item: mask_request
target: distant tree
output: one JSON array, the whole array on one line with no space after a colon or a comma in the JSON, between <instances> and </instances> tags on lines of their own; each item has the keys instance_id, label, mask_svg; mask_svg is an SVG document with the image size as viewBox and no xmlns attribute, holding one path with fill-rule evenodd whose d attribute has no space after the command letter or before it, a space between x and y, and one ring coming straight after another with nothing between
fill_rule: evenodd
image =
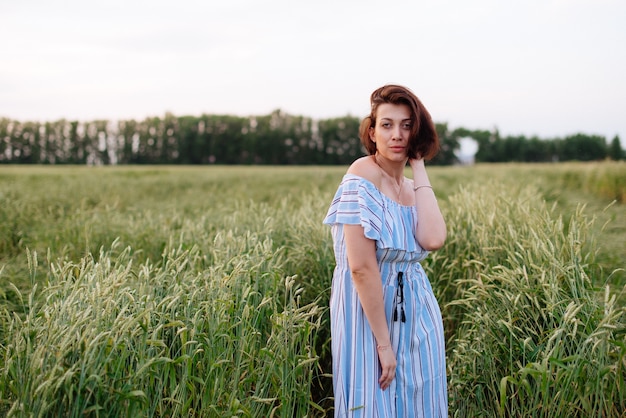
<instances>
[{"instance_id":1,"label":"distant tree","mask_svg":"<svg viewBox=\"0 0 626 418\"><path fill-rule=\"evenodd\" d=\"M80 125L78 121L68 122L69 134L69 154L67 158L67 162L71 164L85 164L83 139L80 133L79 126Z\"/></svg>"},{"instance_id":2,"label":"distant tree","mask_svg":"<svg viewBox=\"0 0 626 418\"><path fill-rule=\"evenodd\" d=\"M174 162L180 164L198 164L201 159L201 154L200 150L197 146L197 139L199 136L199 121L197 117L191 116L183 116L177 118L177 121L175 125L177 129L173 134L176 139L175 151L176 155Z\"/></svg>"},{"instance_id":3,"label":"distant tree","mask_svg":"<svg viewBox=\"0 0 626 418\"><path fill-rule=\"evenodd\" d=\"M26 122L24 128L27 133L28 131L28 141L30 145L29 163L38 164L41 162L42 154L40 148L40 124L35 122Z\"/></svg>"},{"instance_id":4,"label":"distant tree","mask_svg":"<svg viewBox=\"0 0 626 418\"><path fill-rule=\"evenodd\" d=\"M527 149L528 141L525 136L510 136L506 137L501 140L501 145L502 145L500 149L501 153L499 157L500 161L504 161L508 162L512 161L517 162L521 162L525 161Z\"/></svg>"},{"instance_id":5,"label":"distant tree","mask_svg":"<svg viewBox=\"0 0 626 418\"><path fill-rule=\"evenodd\" d=\"M165 164L179 163L180 152L179 150L180 142L179 133L180 135L179 122L179 118L178 118L170 112L167 112L164 117L158 131L160 149L159 162Z\"/></svg>"},{"instance_id":6,"label":"distant tree","mask_svg":"<svg viewBox=\"0 0 626 418\"><path fill-rule=\"evenodd\" d=\"M280 110L276 110L271 114L270 121L270 127L271 135L274 139L274 147L278 158L273 159L279 164L309 164L315 159L316 147L312 142L312 130L313 124L311 118L289 114Z\"/></svg>"},{"instance_id":7,"label":"distant tree","mask_svg":"<svg viewBox=\"0 0 626 418\"><path fill-rule=\"evenodd\" d=\"M9 138L10 133L10 129L12 122L9 118L0 118L0 162L5 163L10 161L7 150L8 148L7 138Z\"/></svg>"},{"instance_id":8,"label":"distant tree","mask_svg":"<svg viewBox=\"0 0 626 418\"><path fill-rule=\"evenodd\" d=\"M214 122L211 127L212 145L214 145L213 154L215 158L215 162L219 164L241 164L244 150L244 127L248 125L247 118L236 116L221 115L221 116L214 118Z\"/></svg>"},{"instance_id":9,"label":"distant tree","mask_svg":"<svg viewBox=\"0 0 626 418\"><path fill-rule=\"evenodd\" d=\"M55 123L51 122L47 122L43 125L42 144L43 151L44 157L42 163L48 164L63 163L62 158L59 142L56 140L58 139L55 133Z\"/></svg>"},{"instance_id":10,"label":"distant tree","mask_svg":"<svg viewBox=\"0 0 626 418\"><path fill-rule=\"evenodd\" d=\"M130 164L138 162L136 158L138 143L138 123L134 120L127 120L123 121L119 121L117 129L118 135L117 162L119 164Z\"/></svg>"},{"instance_id":11,"label":"distant tree","mask_svg":"<svg viewBox=\"0 0 626 418\"><path fill-rule=\"evenodd\" d=\"M532 137L526 141L525 152L524 157L524 161L529 162L547 162L552 161L553 157L551 142L546 140L542 140L536 137Z\"/></svg>"},{"instance_id":12,"label":"distant tree","mask_svg":"<svg viewBox=\"0 0 626 418\"><path fill-rule=\"evenodd\" d=\"M286 131L289 124L287 115L279 109L275 109L271 114L263 116L256 117L253 124L248 120L248 126L254 126L254 139L256 159L255 163L262 164L270 164L275 165L287 163L287 150L289 147L288 134L283 133Z\"/></svg>"},{"instance_id":13,"label":"distant tree","mask_svg":"<svg viewBox=\"0 0 626 418\"><path fill-rule=\"evenodd\" d=\"M27 164L36 162L35 159L38 155L34 146L36 139L35 133L38 128L38 125L31 122L25 122L23 123L17 122L12 124L11 134L7 136L5 140L8 140L7 152L9 160L13 163Z\"/></svg>"},{"instance_id":14,"label":"distant tree","mask_svg":"<svg viewBox=\"0 0 626 418\"><path fill-rule=\"evenodd\" d=\"M359 136L360 119L350 116L345 117L320 120L318 126L318 134L321 142L319 145L323 154L323 164L333 164L342 165L349 164L359 157L365 155L365 151L361 144Z\"/></svg>"},{"instance_id":15,"label":"distant tree","mask_svg":"<svg viewBox=\"0 0 626 418\"><path fill-rule=\"evenodd\" d=\"M289 137L285 141L290 138L292 143L291 148L287 148L287 155L290 164L312 164L317 158L317 144L313 137L313 121L310 117L296 116L292 116L290 126L288 131Z\"/></svg>"},{"instance_id":16,"label":"distant tree","mask_svg":"<svg viewBox=\"0 0 626 418\"><path fill-rule=\"evenodd\" d=\"M502 142L498 130L494 129L493 131L483 130L468 130L463 128L459 128L454 131L458 138L469 137L475 140L478 144L478 148L475 157L475 162L499 162L503 161L502 154Z\"/></svg>"},{"instance_id":17,"label":"distant tree","mask_svg":"<svg viewBox=\"0 0 626 418\"><path fill-rule=\"evenodd\" d=\"M616 161L621 160L626 158L626 155L624 151L621 146L620 138L616 135L611 142L608 151L608 155L611 159Z\"/></svg>"},{"instance_id":18,"label":"distant tree","mask_svg":"<svg viewBox=\"0 0 626 418\"><path fill-rule=\"evenodd\" d=\"M460 149L459 138L456 131L449 131L447 123L436 123L435 126L440 142L440 148L439 152L432 162L434 165L451 165L459 162L456 153Z\"/></svg>"},{"instance_id":19,"label":"distant tree","mask_svg":"<svg viewBox=\"0 0 626 418\"><path fill-rule=\"evenodd\" d=\"M22 123L18 122L10 123L9 129L9 133L5 139L6 143L5 153L9 161L13 163L18 163L22 162L23 142L23 130Z\"/></svg>"},{"instance_id":20,"label":"distant tree","mask_svg":"<svg viewBox=\"0 0 626 418\"><path fill-rule=\"evenodd\" d=\"M582 161L595 161L605 159L607 156L607 148L606 139L601 136L578 133L567 137L562 140L560 153L563 161L573 160Z\"/></svg>"}]
</instances>

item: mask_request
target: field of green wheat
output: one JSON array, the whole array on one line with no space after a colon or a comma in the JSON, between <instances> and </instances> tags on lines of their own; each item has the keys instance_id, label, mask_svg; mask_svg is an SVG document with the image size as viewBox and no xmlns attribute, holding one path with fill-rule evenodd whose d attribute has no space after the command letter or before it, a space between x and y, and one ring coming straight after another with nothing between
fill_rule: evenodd
<instances>
[{"instance_id":1,"label":"field of green wheat","mask_svg":"<svg viewBox=\"0 0 626 418\"><path fill-rule=\"evenodd\" d=\"M329 230L321 222L346 167L189 167L155 166L146 167L0 166L0 417L317 417L333 415L328 303L334 261ZM440 303L446 331L450 413L451 417L624 417L626 403L626 163L591 163L431 167L429 173L448 225L448 242L423 263Z\"/></svg>"}]
</instances>

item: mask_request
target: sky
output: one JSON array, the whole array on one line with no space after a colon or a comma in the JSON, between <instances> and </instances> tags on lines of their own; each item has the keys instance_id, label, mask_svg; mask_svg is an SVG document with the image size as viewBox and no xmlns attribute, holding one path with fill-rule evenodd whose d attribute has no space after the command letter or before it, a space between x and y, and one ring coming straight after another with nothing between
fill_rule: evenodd
<instances>
[{"instance_id":1,"label":"sky","mask_svg":"<svg viewBox=\"0 0 626 418\"><path fill-rule=\"evenodd\" d=\"M523 135L550 139L580 133L606 136L609 141L617 134L626 147L626 0L358 0L319 0L315 1L279 0L166 1L162 0L0 0L0 117L44 122L48 120L141 119L170 112L178 116L208 114L265 115L278 108L290 114L319 118L367 115L371 91L387 83L402 84L414 91L438 123L448 123L449 128L498 129L501 135Z\"/></svg>"}]
</instances>

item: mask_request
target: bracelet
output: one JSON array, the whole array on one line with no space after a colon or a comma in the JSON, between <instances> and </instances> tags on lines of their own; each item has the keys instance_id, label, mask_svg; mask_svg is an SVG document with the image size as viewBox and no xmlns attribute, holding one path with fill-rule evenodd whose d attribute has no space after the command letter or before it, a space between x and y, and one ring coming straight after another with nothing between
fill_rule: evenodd
<instances>
[{"instance_id":1,"label":"bracelet","mask_svg":"<svg viewBox=\"0 0 626 418\"><path fill-rule=\"evenodd\" d=\"M420 185L413 187L413 190L416 191L421 188L430 188L431 190L433 189L432 186L426 185Z\"/></svg>"},{"instance_id":2,"label":"bracelet","mask_svg":"<svg viewBox=\"0 0 626 418\"><path fill-rule=\"evenodd\" d=\"M388 345L378 345L376 346L377 350L382 351L384 351L388 350L391 346L390 344Z\"/></svg>"}]
</instances>

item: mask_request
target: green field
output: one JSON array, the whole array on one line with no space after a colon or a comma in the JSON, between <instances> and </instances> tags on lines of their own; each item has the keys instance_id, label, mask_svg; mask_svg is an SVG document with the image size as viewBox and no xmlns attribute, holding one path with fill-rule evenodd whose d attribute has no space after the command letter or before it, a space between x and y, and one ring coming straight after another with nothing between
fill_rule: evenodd
<instances>
[{"instance_id":1,"label":"green field","mask_svg":"<svg viewBox=\"0 0 626 418\"><path fill-rule=\"evenodd\" d=\"M0 417L285 417L324 416L332 413L328 309L330 281L334 263L329 230L321 222L346 167L121 166L113 167L41 166L0 166ZM442 307L447 337L450 414L459 417L621 417L626 409L626 163L595 163L488 165L430 168L430 175L448 225L447 245L423 262Z\"/></svg>"}]
</instances>

